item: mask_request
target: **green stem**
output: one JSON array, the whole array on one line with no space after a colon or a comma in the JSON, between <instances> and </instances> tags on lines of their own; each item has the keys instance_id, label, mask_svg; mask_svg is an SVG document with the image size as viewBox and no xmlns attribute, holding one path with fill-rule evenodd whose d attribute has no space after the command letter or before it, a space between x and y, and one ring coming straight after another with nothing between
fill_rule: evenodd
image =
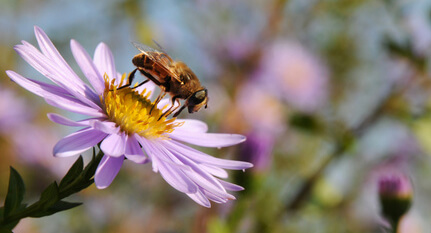
<instances>
[{"instance_id":1,"label":"green stem","mask_svg":"<svg viewBox=\"0 0 431 233\"><path fill-rule=\"evenodd\" d=\"M392 223L392 227L393 233L397 233L398 231L398 222L393 224Z\"/></svg>"}]
</instances>

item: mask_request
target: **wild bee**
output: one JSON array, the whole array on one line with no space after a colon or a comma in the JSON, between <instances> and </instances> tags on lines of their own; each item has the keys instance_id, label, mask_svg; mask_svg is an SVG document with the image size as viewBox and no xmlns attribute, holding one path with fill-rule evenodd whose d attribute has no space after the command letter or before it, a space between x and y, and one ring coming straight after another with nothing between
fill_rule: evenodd
<instances>
[{"instance_id":1,"label":"wild bee","mask_svg":"<svg viewBox=\"0 0 431 233\"><path fill-rule=\"evenodd\" d=\"M139 70L141 74L149 78L138 85L139 86L150 80L160 87L162 91L155 101L157 104L168 92L172 98L172 106L163 115L168 115L176 110L181 105L180 98L185 100L184 104L174 115L175 118L186 106L188 108L188 112L191 113L199 111L204 105L207 109L208 96L208 92L206 88L201 85L199 80L191 69L184 63L180 61L174 61L167 53L158 51L141 43L132 42L133 44L141 53L133 57L132 62L137 68L131 72L128 78L127 84L120 88L130 86L135 76L136 71ZM179 104L173 109L175 101Z\"/></svg>"}]
</instances>

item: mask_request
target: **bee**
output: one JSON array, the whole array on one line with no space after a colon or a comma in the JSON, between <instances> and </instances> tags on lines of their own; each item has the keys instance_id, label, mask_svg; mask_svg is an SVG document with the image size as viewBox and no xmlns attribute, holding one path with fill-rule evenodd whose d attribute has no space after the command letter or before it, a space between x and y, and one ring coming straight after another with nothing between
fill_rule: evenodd
<instances>
[{"instance_id":1,"label":"bee","mask_svg":"<svg viewBox=\"0 0 431 233\"><path fill-rule=\"evenodd\" d=\"M162 91L155 101L157 103L168 93L171 97L172 105L164 114L168 115L176 110L181 105L180 100L181 99L185 100L184 104L174 115L175 118L183 110L187 107L189 113L198 112L204 105L207 109L208 96L208 92L206 88L202 86L199 80L192 70L183 62L179 61L174 61L167 53L158 51L148 46L135 42L131 42L141 53L134 56L132 62L137 68L131 72L128 77L127 84L120 88L130 86L135 76L136 71L149 78L135 87L142 85L150 80L160 87ZM172 110L176 101L179 104Z\"/></svg>"}]
</instances>

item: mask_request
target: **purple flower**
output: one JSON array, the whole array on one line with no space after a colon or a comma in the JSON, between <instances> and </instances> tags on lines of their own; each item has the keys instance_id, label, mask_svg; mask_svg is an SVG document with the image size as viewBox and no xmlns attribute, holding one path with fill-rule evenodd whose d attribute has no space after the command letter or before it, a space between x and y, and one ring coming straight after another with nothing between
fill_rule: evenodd
<instances>
[{"instance_id":1,"label":"purple flower","mask_svg":"<svg viewBox=\"0 0 431 233\"><path fill-rule=\"evenodd\" d=\"M262 56L260 69L257 73L257 78L267 85L272 89L272 93L280 95L283 98L293 107L305 112L311 112L319 108L326 100L327 96L328 76L327 71L317 58L302 46L288 41L280 41L271 45Z\"/></svg>"},{"instance_id":2,"label":"purple flower","mask_svg":"<svg viewBox=\"0 0 431 233\"><path fill-rule=\"evenodd\" d=\"M378 186L381 209L382 214L391 224L395 230L399 224L400 219L407 213L412 203L412 197L413 193L412 188L410 181L408 177L401 173L392 173L394 174L381 176L378 181Z\"/></svg>"},{"instance_id":3,"label":"purple flower","mask_svg":"<svg viewBox=\"0 0 431 233\"><path fill-rule=\"evenodd\" d=\"M236 100L238 103L237 108L241 113L241 115L244 120L250 127L254 131L263 132L266 134L279 135L285 131L285 118L283 106L283 103L273 96L272 93L262 88L262 86L254 81L250 81L241 86L236 96Z\"/></svg>"},{"instance_id":4,"label":"purple flower","mask_svg":"<svg viewBox=\"0 0 431 233\"><path fill-rule=\"evenodd\" d=\"M241 170L252 167L250 163L216 158L180 143L184 142L205 147L221 147L234 145L246 141L243 135L207 133L208 126L203 122L196 120L167 119L162 110L167 107L168 99L161 101L157 106L149 99L154 85L149 82L138 89L126 88L118 89L123 83L126 75L117 74L112 53L104 43L98 44L93 60L77 41L71 39L71 49L74 57L91 86L84 83L66 62L43 31L35 26L35 34L41 51L24 40L21 45L16 45L15 50L32 66L55 84L50 84L26 78L12 71L6 72L9 77L24 88L45 99L49 105L90 117L79 121L73 121L57 114L48 114L49 119L59 124L83 128L60 140L54 147L54 156L65 157L76 155L100 143L100 148L105 154L95 173L95 184L100 189L108 187L119 171L125 159L141 164L151 161L154 172L159 172L172 187L186 194L200 205L210 207L210 200L217 203L224 203L236 197L226 192L242 190L244 188L220 179L229 177L225 169Z\"/></svg>"},{"instance_id":5,"label":"purple flower","mask_svg":"<svg viewBox=\"0 0 431 233\"><path fill-rule=\"evenodd\" d=\"M15 128L28 121L32 118L33 113L28 109L31 109L29 105L13 91L4 87L0 86L0 133L10 133L11 129Z\"/></svg>"},{"instance_id":6,"label":"purple flower","mask_svg":"<svg viewBox=\"0 0 431 233\"><path fill-rule=\"evenodd\" d=\"M413 44L414 51L419 55L426 56L427 53L431 44L431 30L429 18L429 13L427 9L429 7L418 7L416 7L421 5L420 4L415 7L409 10L406 16L406 23L407 29L410 33Z\"/></svg>"},{"instance_id":7,"label":"purple flower","mask_svg":"<svg viewBox=\"0 0 431 233\"><path fill-rule=\"evenodd\" d=\"M380 177L378 183L379 195L382 196L388 197L407 198L411 198L412 194L412 189L409 178L402 174L392 174L390 175L384 175Z\"/></svg>"}]
</instances>

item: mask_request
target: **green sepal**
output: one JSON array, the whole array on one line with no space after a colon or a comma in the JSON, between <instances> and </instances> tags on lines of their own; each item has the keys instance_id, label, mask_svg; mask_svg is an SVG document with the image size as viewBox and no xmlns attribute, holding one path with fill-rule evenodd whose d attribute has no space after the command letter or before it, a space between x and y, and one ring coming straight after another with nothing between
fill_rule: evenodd
<instances>
[{"instance_id":1,"label":"green sepal","mask_svg":"<svg viewBox=\"0 0 431 233\"><path fill-rule=\"evenodd\" d=\"M3 213L3 219L5 219L13 212L18 209L22 206L22 203L25 192L25 186L23 181L19 173L12 167L10 167L10 175L8 191L5 199Z\"/></svg>"},{"instance_id":2,"label":"green sepal","mask_svg":"<svg viewBox=\"0 0 431 233\"><path fill-rule=\"evenodd\" d=\"M403 215L407 213L410 208L412 204L412 200L411 196L402 197L386 195L386 196L382 195L381 197L380 195L381 210L382 214L392 223L390 224L398 224Z\"/></svg>"},{"instance_id":3,"label":"green sepal","mask_svg":"<svg viewBox=\"0 0 431 233\"><path fill-rule=\"evenodd\" d=\"M67 173L62 179L60 182L59 187L60 190L64 189L66 187L78 178L78 176L82 173L83 169L83 160L82 156L79 156L79 157L72 166Z\"/></svg>"}]
</instances>

